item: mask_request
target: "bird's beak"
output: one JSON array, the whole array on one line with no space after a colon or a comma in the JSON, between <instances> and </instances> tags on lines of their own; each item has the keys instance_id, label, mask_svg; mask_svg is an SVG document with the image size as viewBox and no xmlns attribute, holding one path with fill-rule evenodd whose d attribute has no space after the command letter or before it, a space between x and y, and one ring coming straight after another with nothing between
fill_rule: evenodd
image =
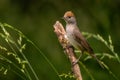
<instances>
[{"instance_id":1,"label":"bird's beak","mask_svg":"<svg viewBox=\"0 0 120 80\"><path fill-rule=\"evenodd\" d=\"M64 17L60 18L65 20L65 18Z\"/></svg>"}]
</instances>

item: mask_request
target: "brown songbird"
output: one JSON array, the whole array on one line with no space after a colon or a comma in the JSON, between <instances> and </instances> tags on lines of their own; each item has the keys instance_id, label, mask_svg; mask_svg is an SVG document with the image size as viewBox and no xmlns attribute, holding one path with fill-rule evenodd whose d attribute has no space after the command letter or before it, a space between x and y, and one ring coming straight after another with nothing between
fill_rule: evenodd
<instances>
[{"instance_id":1,"label":"brown songbird","mask_svg":"<svg viewBox=\"0 0 120 80\"><path fill-rule=\"evenodd\" d=\"M86 52L90 54L91 56L97 60L101 67L102 66L103 68L103 65L102 65L100 60L98 59L94 53L93 49L91 47L87 41L81 33L77 25L77 22L75 17L72 11L67 11L64 15L63 19L65 20L66 24L66 35L68 40L72 46L79 50L81 50L82 53ZM79 60L81 56L80 56L76 62L76 64Z\"/></svg>"}]
</instances>

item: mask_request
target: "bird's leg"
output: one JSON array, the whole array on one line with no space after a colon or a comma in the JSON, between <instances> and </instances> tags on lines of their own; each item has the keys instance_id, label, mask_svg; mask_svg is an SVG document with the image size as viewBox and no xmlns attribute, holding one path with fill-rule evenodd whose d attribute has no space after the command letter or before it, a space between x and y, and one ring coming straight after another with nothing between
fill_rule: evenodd
<instances>
[{"instance_id":1,"label":"bird's leg","mask_svg":"<svg viewBox=\"0 0 120 80\"><path fill-rule=\"evenodd\" d=\"M78 63L83 53L83 50L80 55L76 61L72 63L73 66Z\"/></svg>"}]
</instances>

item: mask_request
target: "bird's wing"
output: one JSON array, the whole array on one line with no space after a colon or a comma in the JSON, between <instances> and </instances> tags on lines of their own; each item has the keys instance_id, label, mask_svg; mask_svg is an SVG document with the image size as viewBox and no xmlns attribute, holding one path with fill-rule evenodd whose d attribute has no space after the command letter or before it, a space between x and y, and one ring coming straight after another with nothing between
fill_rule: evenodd
<instances>
[{"instance_id":1,"label":"bird's wing","mask_svg":"<svg viewBox=\"0 0 120 80\"><path fill-rule=\"evenodd\" d=\"M76 41L80 44L82 45L80 46L82 46L84 50L82 51L86 51L94 58L95 58L102 68L104 68L104 66L101 62L96 56L93 51L93 50L88 43L79 30L80 29L74 29L74 37Z\"/></svg>"},{"instance_id":2,"label":"bird's wing","mask_svg":"<svg viewBox=\"0 0 120 80\"><path fill-rule=\"evenodd\" d=\"M93 50L88 43L79 30L80 29L74 29L74 36L76 41L80 44L81 44L81 45L84 50L82 51L86 51L92 54L93 52Z\"/></svg>"}]
</instances>

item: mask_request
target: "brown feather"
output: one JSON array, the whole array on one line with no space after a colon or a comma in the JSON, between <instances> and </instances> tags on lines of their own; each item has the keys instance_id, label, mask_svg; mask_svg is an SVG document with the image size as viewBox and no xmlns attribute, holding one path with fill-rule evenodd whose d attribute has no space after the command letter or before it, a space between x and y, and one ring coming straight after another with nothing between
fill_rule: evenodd
<instances>
[{"instance_id":1,"label":"brown feather","mask_svg":"<svg viewBox=\"0 0 120 80\"><path fill-rule=\"evenodd\" d=\"M80 49L84 49L82 51L84 52L85 51L91 54L93 53L93 50L88 43L81 33L79 29L76 27L75 27L73 32L75 37L75 39L80 45L81 43L82 48ZM76 30L76 28L77 28L77 29Z\"/></svg>"}]
</instances>

